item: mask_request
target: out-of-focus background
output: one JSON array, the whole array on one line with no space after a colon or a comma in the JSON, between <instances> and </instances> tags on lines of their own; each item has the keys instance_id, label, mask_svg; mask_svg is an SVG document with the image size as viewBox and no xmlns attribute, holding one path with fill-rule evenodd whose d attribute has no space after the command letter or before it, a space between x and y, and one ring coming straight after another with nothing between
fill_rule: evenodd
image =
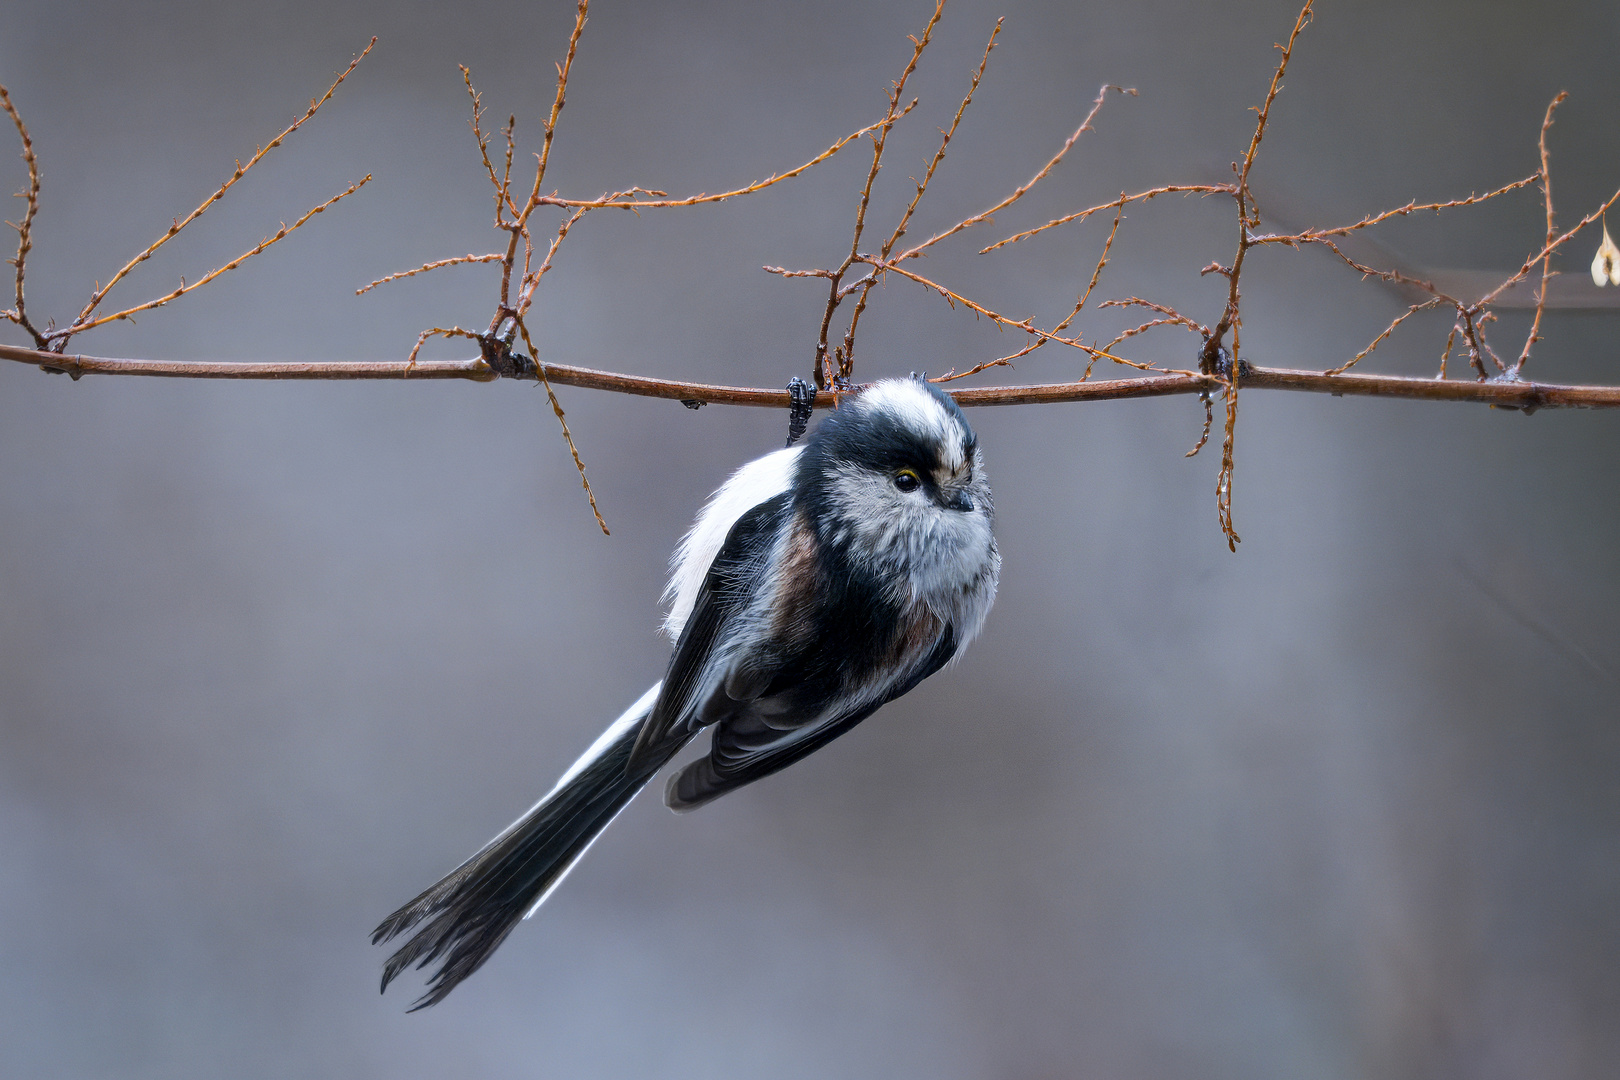
<instances>
[{"instance_id":1,"label":"out-of-focus background","mask_svg":"<svg viewBox=\"0 0 1620 1080\"><path fill-rule=\"evenodd\" d=\"M405 1016L416 982L379 997L370 928L521 812L666 662L657 602L669 549L728 469L781 443L786 415L559 390L613 537L599 535L542 392L526 385L222 383L58 376L0 366L0 1072L27 1077L1324 1077L1593 1077L1620 1068L1620 576L1615 569L1620 417L1248 392L1238 430L1235 555L1215 524L1215 452L1184 460L1202 418L1193 398L975 411L998 497L1003 592L982 639L961 662L814 758L688 817L637 801L543 910L441 1007ZM110 298L133 303L196 277L369 171L369 188L183 304L75 340L83 352L184 359L400 358L425 326L488 322L495 271L463 267L354 296L373 277L496 244L457 63L471 65L494 128L513 111L526 170L573 14L571 4L6 3L0 74L32 128L46 183L28 279L31 312L59 319L318 95L373 33L382 40L330 106ZM912 232L919 237L999 198L1044 163L1106 81L1134 86L1027 202L928 260L928 270L996 308L1052 324L1090 276L1110 222L1102 217L986 257L981 244L1130 188L1223 179L1247 143L1292 3L953 3L912 85L922 104L896 131L872 214L886 235L959 98L997 14L1008 18L988 75ZM1400 203L1459 197L1533 172L1542 111L1556 90L1572 92L1551 137L1560 220L1570 224L1620 184L1620 7L1453 3L1327 4L1301 40L1253 181L1283 224L1337 225ZM929 4L603 3L591 12L549 179L574 195L634 185L715 191L791 167L877 115ZM823 289L758 269L833 265L843 255L869 151L855 147L804 177L724 208L589 216L567 243L533 318L546 358L632 372L763 386L808 372ZM1359 352L1404 306L1320 252L1266 251L1246 275L1245 355L1256 363L1324 369ZM1151 295L1213 322L1223 286L1197 270L1232 253L1233 213L1221 200L1165 199L1127 212L1096 298ZM902 282L875 293L859 345L859 376L962 368L1024 344ZM1541 241L1541 203L1527 191L1492 206L1390 223L1380 242L1421 266L1510 271ZM1528 373L1552 381L1616 381L1615 315L1553 312ZM1366 363L1374 371L1432 374L1450 322L1414 318ZM1081 361L1051 347L1002 381L1069 379ZM1193 339L1164 332L1133 355L1185 367ZM3 185L24 183L12 135L0 132ZM1493 329L1516 352L1526 323L1509 314ZM1078 323L1089 338L1123 325L1107 311ZM1558 263L1584 275L1595 234Z\"/></svg>"}]
</instances>

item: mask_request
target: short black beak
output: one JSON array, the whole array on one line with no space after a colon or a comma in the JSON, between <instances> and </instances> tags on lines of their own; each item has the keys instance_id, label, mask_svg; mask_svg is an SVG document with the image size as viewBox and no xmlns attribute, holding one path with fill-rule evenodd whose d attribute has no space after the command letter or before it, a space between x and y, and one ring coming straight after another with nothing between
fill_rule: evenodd
<instances>
[{"instance_id":1,"label":"short black beak","mask_svg":"<svg viewBox=\"0 0 1620 1080\"><path fill-rule=\"evenodd\" d=\"M966 512L974 511L974 503L967 491L963 490L956 493L947 500L942 498L941 505L948 509Z\"/></svg>"}]
</instances>

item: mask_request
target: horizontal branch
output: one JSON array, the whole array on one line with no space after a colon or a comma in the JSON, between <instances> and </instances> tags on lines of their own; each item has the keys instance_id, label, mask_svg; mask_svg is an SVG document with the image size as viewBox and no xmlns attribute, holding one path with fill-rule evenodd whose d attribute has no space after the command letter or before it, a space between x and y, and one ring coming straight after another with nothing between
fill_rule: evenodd
<instances>
[{"instance_id":1,"label":"horizontal branch","mask_svg":"<svg viewBox=\"0 0 1620 1080\"><path fill-rule=\"evenodd\" d=\"M0 344L0 358L35 365L76 377L86 374L133 375L186 378L282 380L444 380L496 381L499 377L482 359L435 361L229 362L166 361L63 355ZM1620 408L1620 386L1567 385L1507 380L1485 382L1363 374L1330 375L1315 371L1247 366L1240 380L1244 388L1440 401L1474 402L1512 408ZM963 407L1123 399L1197 393L1223 385L1218 377L1175 374L1122 379L972 388L949 391ZM548 362L544 369L551 383L684 402L787 408L791 401L785 389L752 388L660 379ZM822 395L817 407L832 407L835 395Z\"/></svg>"}]
</instances>

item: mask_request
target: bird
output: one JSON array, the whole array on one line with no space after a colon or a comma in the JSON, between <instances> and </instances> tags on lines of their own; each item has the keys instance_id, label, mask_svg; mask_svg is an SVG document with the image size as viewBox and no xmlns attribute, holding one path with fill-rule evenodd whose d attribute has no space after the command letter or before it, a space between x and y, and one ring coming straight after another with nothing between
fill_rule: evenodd
<instances>
[{"instance_id":1,"label":"bird","mask_svg":"<svg viewBox=\"0 0 1620 1080\"><path fill-rule=\"evenodd\" d=\"M665 675L614 721L531 809L461 865L385 919L371 935L375 945L415 931L385 962L381 990L410 966L438 965L410 1012L437 1004L485 962L517 924L539 908L622 809L704 728L712 731L708 752L669 776L664 795L669 809L685 813L793 763L841 735L951 662L977 636L995 598L1001 561L993 533L994 508L978 439L953 397L916 375L881 380L849 395L803 440L743 465L711 496L673 553L663 629L674 645Z\"/></svg>"}]
</instances>

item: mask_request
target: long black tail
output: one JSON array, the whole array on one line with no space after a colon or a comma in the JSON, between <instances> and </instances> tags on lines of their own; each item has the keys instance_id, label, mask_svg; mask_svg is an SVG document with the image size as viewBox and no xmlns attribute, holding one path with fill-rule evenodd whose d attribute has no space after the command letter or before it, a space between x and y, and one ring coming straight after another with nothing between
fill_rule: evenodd
<instances>
[{"instance_id":1,"label":"long black tail","mask_svg":"<svg viewBox=\"0 0 1620 1080\"><path fill-rule=\"evenodd\" d=\"M596 741L539 803L455 870L383 921L372 934L373 944L383 943L427 920L386 962L381 980L382 990L412 963L419 968L443 959L411 1011L438 1003L486 961L519 921L536 910L612 820L690 737L681 737L658 749L665 751L632 773L625 769L642 723L657 697L661 684L655 685Z\"/></svg>"}]
</instances>

